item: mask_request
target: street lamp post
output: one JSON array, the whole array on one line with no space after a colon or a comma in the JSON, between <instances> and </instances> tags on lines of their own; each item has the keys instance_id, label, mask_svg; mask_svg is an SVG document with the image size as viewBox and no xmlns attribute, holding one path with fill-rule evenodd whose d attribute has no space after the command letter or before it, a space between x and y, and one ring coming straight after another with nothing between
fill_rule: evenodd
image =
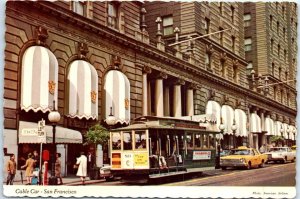
<instances>
[{"instance_id":1,"label":"street lamp post","mask_svg":"<svg viewBox=\"0 0 300 199\"><path fill-rule=\"evenodd\" d=\"M290 129L288 126L287 131L288 138L287 141L287 146L290 146L289 142L290 143L289 139Z\"/></svg>"},{"instance_id":2,"label":"street lamp post","mask_svg":"<svg viewBox=\"0 0 300 199\"><path fill-rule=\"evenodd\" d=\"M284 144L284 139L283 134L284 130L282 125L281 124L281 129L280 130L281 136L283 139L283 146Z\"/></svg>"},{"instance_id":3,"label":"street lamp post","mask_svg":"<svg viewBox=\"0 0 300 199\"><path fill-rule=\"evenodd\" d=\"M236 148L236 142L235 135L237 127L236 122L235 124L235 120L234 118L232 126L231 127L231 128L233 132L233 148Z\"/></svg>"},{"instance_id":4,"label":"street lamp post","mask_svg":"<svg viewBox=\"0 0 300 199\"><path fill-rule=\"evenodd\" d=\"M107 120L105 120L107 124L109 127L110 130L116 123L116 118L112 113L112 107L110 107L110 115L105 119Z\"/></svg>"},{"instance_id":5,"label":"street lamp post","mask_svg":"<svg viewBox=\"0 0 300 199\"><path fill-rule=\"evenodd\" d=\"M57 179L55 175L55 171L56 153L55 135L56 133L56 125L59 121L61 117L59 112L55 110L55 100L53 100L53 110L49 113L48 118L51 123L52 123L53 131L53 141L52 143L53 147L52 160L51 173L51 177L49 177L49 185L57 185Z\"/></svg>"},{"instance_id":6,"label":"street lamp post","mask_svg":"<svg viewBox=\"0 0 300 199\"><path fill-rule=\"evenodd\" d=\"M296 145L296 140L295 133L296 135L296 130L297 129L293 128L292 133L293 133L294 141L294 145Z\"/></svg>"},{"instance_id":7,"label":"street lamp post","mask_svg":"<svg viewBox=\"0 0 300 199\"><path fill-rule=\"evenodd\" d=\"M218 154L217 155L215 169L219 169L220 167L220 159L221 147L220 145L221 133L222 135L225 128L225 125L224 125L221 117L221 122L219 126L220 131L219 140L218 138L217 152Z\"/></svg>"}]
</instances>

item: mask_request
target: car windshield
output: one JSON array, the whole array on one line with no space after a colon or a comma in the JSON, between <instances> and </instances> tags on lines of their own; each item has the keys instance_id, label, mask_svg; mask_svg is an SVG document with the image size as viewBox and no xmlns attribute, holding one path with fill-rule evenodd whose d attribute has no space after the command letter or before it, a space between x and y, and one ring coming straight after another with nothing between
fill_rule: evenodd
<instances>
[{"instance_id":1,"label":"car windshield","mask_svg":"<svg viewBox=\"0 0 300 199\"><path fill-rule=\"evenodd\" d=\"M232 155L249 155L250 154L250 150L231 150L229 154Z\"/></svg>"},{"instance_id":2,"label":"car windshield","mask_svg":"<svg viewBox=\"0 0 300 199\"><path fill-rule=\"evenodd\" d=\"M286 151L286 148L272 148L268 151L273 152L281 152Z\"/></svg>"}]
</instances>

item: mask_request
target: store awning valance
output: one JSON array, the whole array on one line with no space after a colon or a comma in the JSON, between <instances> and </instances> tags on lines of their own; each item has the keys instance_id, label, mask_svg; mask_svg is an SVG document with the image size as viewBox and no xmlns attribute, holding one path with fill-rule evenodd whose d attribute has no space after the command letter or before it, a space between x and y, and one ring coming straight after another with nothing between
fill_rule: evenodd
<instances>
[{"instance_id":1,"label":"store awning valance","mask_svg":"<svg viewBox=\"0 0 300 199\"><path fill-rule=\"evenodd\" d=\"M103 118L107 118L110 114L111 106L112 108L112 113L115 117L117 123L125 124L129 124L130 120L130 83L127 77L121 72L117 70L110 70L105 76L104 82L105 100L105 117Z\"/></svg>"},{"instance_id":2,"label":"store awning valance","mask_svg":"<svg viewBox=\"0 0 300 199\"><path fill-rule=\"evenodd\" d=\"M223 120L223 124L225 125L224 134L230 134L232 135L233 133L232 128L234 117L234 111L232 107L228 105L223 105L221 109L221 116Z\"/></svg>"},{"instance_id":3,"label":"store awning valance","mask_svg":"<svg viewBox=\"0 0 300 199\"><path fill-rule=\"evenodd\" d=\"M21 100L20 105L21 109L27 111L32 110L35 112L39 111L46 112L52 110L53 100L57 101L58 75L58 63L56 58L52 52L48 49L44 47L40 46L32 46L25 50L22 60L21 87Z\"/></svg>"},{"instance_id":4,"label":"store awning valance","mask_svg":"<svg viewBox=\"0 0 300 199\"><path fill-rule=\"evenodd\" d=\"M239 109L235 109L235 120L237 128L236 131L236 136L246 137L248 136L247 129L247 116L245 112L243 110Z\"/></svg>"},{"instance_id":5,"label":"store awning valance","mask_svg":"<svg viewBox=\"0 0 300 199\"><path fill-rule=\"evenodd\" d=\"M215 125L217 131L220 131L219 127L221 118L221 107L219 103L215 101L211 100L207 102L205 114L212 115L215 117L216 124ZM223 139L223 135L219 136L219 134L217 134L217 139Z\"/></svg>"},{"instance_id":6,"label":"store awning valance","mask_svg":"<svg viewBox=\"0 0 300 199\"><path fill-rule=\"evenodd\" d=\"M296 140L297 134L297 128L295 126L291 125L289 126L290 130L290 134L289 139Z\"/></svg>"},{"instance_id":7,"label":"store awning valance","mask_svg":"<svg viewBox=\"0 0 300 199\"><path fill-rule=\"evenodd\" d=\"M282 125L283 127L283 131L284 129L283 133L283 137L286 139L292 138L291 137L291 132L289 128L289 125L287 123L283 123ZM288 129L290 133L288 135Z\"/></svg>"},{"instance_id":8,"label":"store awning valance","mask_svg":"<svg viewBox=\"0 0 300 199\"><path fill-rule=\"evenodd\" d=\"M266 117L265 120L265 128L264 130L268 133L265 135L275 135L275 127L274 122L270 117Z\"/></svg>"},{"instance_id":9,"label":"store awning valance","mask_svg":"<svg viewBox=\"0 0 300 199\"><path fill-rule=\"evenodd\" d=\"M250 132L255 133L261 133L262 129L261 131L261 119L256 113L252 113L251 115L250 122Z\"/></svg>"},{"instance_id":10,"label":"store awning valance","mask_svg":"<svg viewBox=\"0 0 300 199\"><path fill-rule=\"evenodd\" d=\"M76 118L76 117L80 119L84 118L89 119L97 119L98 115L98 75L96 69L89 63L83 60L75 60L70 64L69 69L68 76L69 98L69 107L67 116L72 118Z\"/></svg>"},{"instance_id":11,"label":"store awning valance","mask_svg":"<svg viewBox=\"0 0 300 199\"><path fill-rule=\"evenodd\" d=\"M38 134L38 125L37 123L21 121L19 123L19 143L28 143L37 144L42 142L43 143L52 143L53 141L53 127L50 125L46 125L45 128L45 134L46 132L45 138L39 137ZM56 143L65 144L82 144L82 134L78 131L58 126L56 126L56 134L55 138Z\"/></svg>"}]
</instances>

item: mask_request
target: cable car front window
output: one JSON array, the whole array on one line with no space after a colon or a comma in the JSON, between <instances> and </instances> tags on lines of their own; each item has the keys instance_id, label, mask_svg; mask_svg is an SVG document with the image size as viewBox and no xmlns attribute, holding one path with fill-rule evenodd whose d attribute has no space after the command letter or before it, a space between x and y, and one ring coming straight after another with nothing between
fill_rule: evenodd
<instances>
[{"instance_id":1,"label":"cable car front window","mask_svg":"<svg viewBox=\"0 0 300 199\"><path fill-rule=\"evenodd\" d=\"M215 140L214 142L215 138L214 134L209 134L209 147L212 149L216 148L215 147Z\"/></svg>"},{"instance_id":2,"label":"cable car front window","mask_svg":"<svg viewBox=\"0 0 300 199\"><path fill-rule=\"evenodd\" d=\"M195 148L199 149L200 148L202 147L202 140L201 136L202 138L201 134L195 134Z\"/></svg>"},{"instance_id":3,"label":"cable car front window","mask_svg":"<svg viewBox=\"0 0 300 199\"><path fill-rule=\"evenodd\" d=\"M192 133L188 133L186 136L186 140L187 148L189 149L193 149L193 134Z\"/></svg>"},{"instance_id":4,"label":"cable car front window","mask_svg":"<svg viewBox=\"0 0 300 199\"><path fill-rule=\"evenodd\" d=\"M112 149L115 150L121 150L121 136L120 132L114 132L116 133L112 133Z\"/></svg>"},{"instance_id":5,"label":"cable car front window","mask_svg":"<svg viewBox=\"0 0 300 199\"><path fill-rule=\"evenodd\" d=\"M131 132L123 132L123 144L124 150L132 150L132 136Z\"/></svg>"}]
</instances>

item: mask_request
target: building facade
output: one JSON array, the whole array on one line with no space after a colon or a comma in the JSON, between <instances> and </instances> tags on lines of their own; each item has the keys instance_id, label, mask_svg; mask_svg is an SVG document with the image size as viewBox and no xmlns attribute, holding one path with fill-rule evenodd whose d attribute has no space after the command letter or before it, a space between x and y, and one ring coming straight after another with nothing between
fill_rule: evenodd
<instances>
[{"instance_id":1,"label":"building facade","mask_svg":"<svg viewBox=\"0 0 300 199\"><path fill-rule=\"evenodd\" d=\"M244 26L246 9L243 3L169 2L75 2L58 1L54 2L6 2L6 37L4 77L4 149L7 155L13 152L18 158L18 167L22 166L25 156L30 152L41 149L38 141L34 138L37 122L43 118L46 122L47 137L50 141L44 144L43 149L51 149L52 132L50 123L47 118L54 105L62 116L57 128L57 150L62 153L63 170L65 175L73 173L72 167L80 150L87 150L83 145L85 133L89 127L97 123L106 124L105 119L112 113L117 119L117 123L114 127L127 126L134 118L150 115L165 117L185 118L189 116L208 115L218 131L218 127L221 122L226 126L222 140L222 147L232 147L235 141L237 145L250 145L257 148L268 141L266 134L277 135L280 131L279 125L284 123L285 132L293 132L286 129L295 129L296 105L296 91L293 82L285 85L282 92L289 93L289 100L281 101L272 96L271 90L266 97L262 90L253 86L252 78L256 81L257 77L246 74L249 67L250 57L245 49L247 30ZM296 29L289 30L291 19L286 28L287 44L280 44L285 47L288 60L296 60ZM270 73L263 73L263 69L270 66L257 64L252 58L253 69L263 68L258 72L265 76ZM269 115L273 120L272 130L267 129ZM295 77L296 61L292 72L288 72L290 77ZM277 73L270 82L280 82ZM196 37L201 37L187 42L183 40ZM285 9L292 8L294 4L287 4ZM294 42L295 50L288 48ZM286 137L293 141L296 137ZM236 124L236 131L231 127ZM206 33L211 36L202 37ZM107 155L103 154L104 162ZM293 23L298 20L295 16Z\"/></svg>"}]
</instances>

